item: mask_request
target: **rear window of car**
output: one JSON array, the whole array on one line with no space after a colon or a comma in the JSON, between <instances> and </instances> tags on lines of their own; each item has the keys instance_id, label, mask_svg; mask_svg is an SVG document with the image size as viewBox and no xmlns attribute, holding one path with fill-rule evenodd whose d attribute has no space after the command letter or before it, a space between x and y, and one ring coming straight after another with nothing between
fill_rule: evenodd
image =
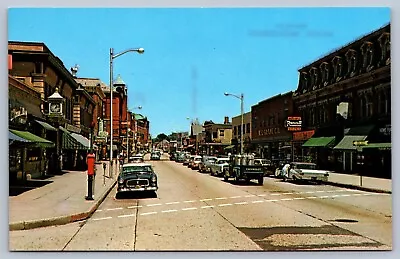
<instances>
[{"instance_id":1,"label":"rear window of car","mask_svg":"<svg viewBox=\"0 0 400 259\"><path fill-rule=\"evenodd\" d=\"M123 167L123 169L122 173L125 174L133 173L144 172L153 172L152 167L150 166L130 166L126 167Z\"/></svg>"},{"instance_id":2,"label":"rear window of car","mask_svg":"<svg viewBox=\"0 0 400 259\"><path fill-rule=\"evenodd\" d=\"M295 164L295 168L300 169L309 169L311 170L316 169L316 165L314 164Z\"/></svg>"}]
</instances>

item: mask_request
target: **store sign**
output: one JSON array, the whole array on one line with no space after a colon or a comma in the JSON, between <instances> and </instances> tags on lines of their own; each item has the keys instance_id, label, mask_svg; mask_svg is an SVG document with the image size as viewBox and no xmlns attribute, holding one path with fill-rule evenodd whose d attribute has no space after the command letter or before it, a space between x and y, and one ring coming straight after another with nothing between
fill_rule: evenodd
<instances>
[{"instance_id":1,"label":"store sign","mask_svg":"<svg viewBox=\"0 0 400 259\"><path fill-rule=\"evenodd\" d=\"M278 128L270 128L266 129L263 129L258 131L258 135L260 136L264 136L273 135L280 134L280 129Z\"/></svg>"},{"instance_id":2,"label":"store sign","mask_svg":"<svg viewBox=\"0 0 400 259\"><path fill-rule=\"evenodd\" d=\"M80 128L73 125L69 124L66 123L65 125L65 129L72 132L79 133L81 132L81 129Z\"/></svg>"},{"instance_id":3,"label":"store sign","mask_svg":"<svg viewBox=\"0 0 400 259\"><path fill-rule=\"evenodd\" d=\"M364 146L368 145L368 141L353 141L353 146Z\"/></svg>"},{"instance_id":4,"label":"store sign","mask_svg":"<svg viewBox=\"0 0 400 259\"><path fill-rule=\"evenodd\" d=\"M315 132L315 130L311 130L309 131L293 132L293 141L302 141L310 139L314 134Z\"/></svg>"},{"instance_id":5,"label":"store sign","mask_svg":"<svg viewBox=\"0 0 400 259\"><path fill-rule=\"evenodd\" d=\"M381 128L379 128L379 131L382 135L387 136L391 136L391 125L386 125L385 127Z\"/></svg>"},{"instance_id":6,"label":"store sign","mask_svg":"<svg viewBox=\"0 0 400 259\"><path fill-rule=\"evenodd\" d=\"M11 105L11 101L10 103L10 113L9 117L10 121L11 122L19 124L25 124L27 120L27 116L28 114L26 109L24 108L26 107L15 105Z\"/></svg>"},{"instance_id":7,"label":"store sign","mask_svg":"<svg viewBox=\"0 0 400 259\"><path fill-rule=\"evenodd\" d=\"M286 121L285 122L285 127L286 127L288 131L301 131L302 127L302 121L301 117L288 117Z\"/></svg>"},{"instance_id":8,"label":"store sign","mask_svg":"<svg viewBox=\"0 0 400 259\"><path fill-rule=\"evenodd\" d=\"M8 69L11 70L12 70L12 55L9 54L8 57Z\"/></svg>"}]
</instances>

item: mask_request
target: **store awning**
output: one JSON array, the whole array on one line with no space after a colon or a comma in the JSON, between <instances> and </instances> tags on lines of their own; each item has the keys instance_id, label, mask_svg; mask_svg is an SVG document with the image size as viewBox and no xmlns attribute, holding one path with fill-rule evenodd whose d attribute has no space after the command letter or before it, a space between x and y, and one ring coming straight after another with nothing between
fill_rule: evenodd
<instances>
[{"instance_id":1,"label":"store awning","mask_svg":"<svg viewBox=\"0 0 400 259\"><path fill-rule=\"evenodd\" d=\"M73 137L83 145L89 149L90 147L90 140L84 136L76 133L71 133L72 137ZM97 149L97 145L93 144L93 149Z\"/></svg>"},{"instance_id":2,"label":"store awning","mask_svg":"<svg viewBox=\"0 0 400 259\"><path fill-rule=\"evenodd\" d=\"M62 143L62 149L69 150L87 150L89 149L89 145L85 146L87 145L82 141L82 142L76 138L71 134L73 134L80 135L78 134L69 132L69 131L64 128L60 126L60 128L63 132Z\"/></svg>"},{"instance_id":3,"label":"store awning","mask_svg":"<svg viewBox=\"0 0 400 259\"><path fill-rule=\"evenodd\" d=\"M390 144L392 143L368 143L367 145L361 147L362 149L362 150L366 149L370 149L387 150L391 150L392 145Z\"/></svg>"},{"instance_id":4,"label":"store awning","mask_svg":"<svg viewBox=\"0 0 400 259\"><path fill-rule=\"evenodd\" d=\"M39 124L45 129L51 131L57 131L57 129L49 124L45 122L37 120L34 120Z\"/></svg>"},{"instance_id":5,"label":"store awning","mask_svg":"<svg viewBox=\"0 0 400 259\"><path fill-rule=\"evenodd\" d=\"M9 130L9 131L17 136L26 140L29 142L34 142L34 146L40 147L43 148L51 148L55 146L55 144L54 143L50 141L33 134L27 131Z\"/></svg>"},{"instance_id":6,"label":"store awning","mask_svg":"<svg viewBox=\"0 0 400 259\"><path fill-rule=\"evenodd\" d=\"M323 137L311 138L306 141L302 146L303 147L326 147L333 144L335 140L335 139L334 135L332 138L332 136L330 137Z\"/></svg>"},{"instance_id":7,"label":"store awning","mask_svg":"<svg viewBox=\"0 0 400 259\"><path fill-rule=\"evenodd\" d=\"M16 143L30 143L33 141L27 140L25 139L20 137L9 131L9 143L10 145Z\"/></svg>"},{"instance_id":8,"label":"store awning","mask_svg":"<svg viewBox=\"0 0 400 259\"><path fill-rule=\"evenodd\" d=\"M230 145L224 148L225 149L232 149L236 146L234 145Z\"/></svg>"},{"instance_id":9,"label":"store awning","mask_svg":"<svg viewBox=\"0 0 400 259\"><path fill-rule=\"evenodd\" d=\"M366 139L368 137L364 135L347 135L343 137L343 139L332 149L337 150L357 151L357 147L353 145L353 142L356 141L362 141Z\"/></svg>"}]
</instances>

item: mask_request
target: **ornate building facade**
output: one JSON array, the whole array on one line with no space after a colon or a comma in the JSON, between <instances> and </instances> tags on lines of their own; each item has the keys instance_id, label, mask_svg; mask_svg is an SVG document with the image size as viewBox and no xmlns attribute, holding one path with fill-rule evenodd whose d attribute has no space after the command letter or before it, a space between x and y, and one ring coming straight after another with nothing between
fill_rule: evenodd
<instances>
[{"instance_id":1,"label":"ornate building facade","mask_svg":"<svg viewBox=\"0 0 400 259\"><path fill-rule=\"evenodd\" d=\"M316 132L304 145L309 149L313 149L314 158L319 166L340 171L356 171L364 170L366 174L374 175L379 174L386 176L390 175L390 143L391 113L390 24L385 26L346 45L300 69L298 87L293 96L295 108L295 113L303 118L303 130ZM368 140L372 142L387 143L380 146L385 148L369 148L373 146L358 149L353 145L353 141ZM318 138L327 138L325 142L318 142ZM369 161L365 158L370 155ZM364 159L360 161L357 157L362 159L364 155Z\"/></svg>"}]
</instances>

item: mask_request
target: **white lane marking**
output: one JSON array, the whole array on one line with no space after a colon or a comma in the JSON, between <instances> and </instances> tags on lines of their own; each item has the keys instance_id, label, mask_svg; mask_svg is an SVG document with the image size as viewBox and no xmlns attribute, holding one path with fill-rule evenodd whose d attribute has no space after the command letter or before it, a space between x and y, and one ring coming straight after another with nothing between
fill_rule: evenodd
<instances>
[{"instance_id":1,"label":"white lane marking","mask_svg":"<svg viewBox=\"0 0 400 259\"><path fill-rule=\"evenodd\" d=\"M275 202L280 200L275 199L271 199L269 200L264 200L267 202Z\"/></svg>"},{"instance_id":2,"label":"white lane marking","mask_svg":"<svg viewBox=\"0 0 400 259\"><path fill-rule=\"evenodd\" d=\"M187 200L189 201L184 201L184 203L192 203L197 201L194 200Z\"/></svg>"},{"instance_id":3,"label":"white lane marking","mask_svg":"<svg viewBox=\"0 0 400 259\"><path fill-rule=\"evenodd\" d=\"M304 200L305 198L298 197L296 198L292 198L295 200Z\"/></svg>"},{"instance_id":4,"label":"white lane marking","mask_svg":"<svg viewBox=\"0 0 400 259\"><path fill-rule=\"evenodd\" d=\"M246 195L248 196L243 196L246 197L254 197L256 195Z\"/></svg>"},{"instance_id":5,"label":"white lane marking","mask_svg":"<svg viewBox=\"0 0 400 259\"><path fill-rule=\"evenodd\" d=\"M350 197L352 195L346 194L340 196L344 197Z\"/></svg>"},{"instance_id":6,"label":"white lane marking","mask_svg":"<svg viewBox=\"0 0 400 259\"><path fill-rule=\"evenodd\" d=\"M234 204L219 204L218 206L220 207L227 206L232 206Z\"/></svg>"},{"instance_id":7,"label":"white lane marking","mask_svg":"<svg viewBox=\"0 0 400 259\"><path fill-rule=\"evenodd\" d=\"M266 196L266 194L265 194L261 194L257 196L262 197Z\"/></svg>"},{"instance_id":8,"label":"white lane marking","mask_svg":"<svg viewBox=\"0 0 400 259\"><path fill-rule=\"evenodd\" d=\"M322 193L326 191L324 191L316 191L316 193Z\"/></svg>"},{"instance_id":9,"label":"white lane marking","mask_svg":"<svg viewBox=\"0 0 400 259\"><path fill-rule=\"evenodd\" d=\"M341 197L341 195L334 195L331 197Z\"/></svg>"},{"instance_id":10,"label":"white lane marking","mask_svg":"<svg viewBox=\"0 0 400 259\"><path fill-rule=\"evenodd\" d=\"M281 193L284 195L290 195L295 193L292 192L289 192L285 193Z\"/></svg>"},{"instance_id":11,"label":"white lane marking","mask_svg":"<svg viewBox=\"0 0 400 259\"><path fill-rule=\"evenodd\" d=\"M149 212L145 213L141 213L140 215L146 215L157 214L157 212Z\"/></svg>"},{"instance_id":12,"label":"white lane marking","mask_svg":"<svg viewBox=\"0 0 400 259\"><path fill-rule=\"evenodd\" d=\"M211 208L215 207L211 205L209 206L204 206L200 207L203 209L207 208Z\"/></svg>"},{"instance_id":13,"label":"white lane marking","mask_svg":"<svg viewBox=\"0 0 400 259\"><path fill-rule=\"evenodd\" d=\"M225 197L221 197L217 198L214 199L218 200L224 200L228 198Z\"/></svg>"},{"instance_id":14,"label":"white lane marking","mask_svg":"<svg viewBox=\"0 0 400 259\"><path fill-rule=\"evenodd\" d=\"M243 196L233 196L229 198L235 199L233 198L239 198Z\"/></svg>"},{"instance_id":15,"label":"white lane marking","mask_svg":"<svg viewBox=\"0 0 400 259\"><path fill-rule=\"evenodd\" d=\"M362 195L367 196L373 195L375 194L371 194L367 193L368 194L364 194Z\"/></svg>"},{"instance_id":16,"label":"white lane marking","mask_svg":"<svg viewBox=\"0 0 400 259\"><path fill-rule=\"evenodd\" d=\"M272 193L271 196L280 196L282 194L276 193Z\"/></svg>"},{"instance_id":17,"label":"white lane marking","mask_svg":"<svg viewBox=\"0 0 400 259\"><path fill-rule=\"evenodd\" d=\"M117 216L120 218L129 217L133 217L136 215L134 214L125 214L127 215L123 215Z\"/></svg>"},{"instance_id":18,"label":"white lane marking","mask_svg":"<svg viewBox=\"0 0 400 259\"><path fill-rule=\"evenodd\" d=\"M160 211L163 213L175 212L178 210L173 209L175 210L170 210Z\"/></svg>"},{"instance_id":19,"label":"white lane marking","mask_svg":"<svg viewBox=\"0 0 400 259\"><path fill-rule=\"evenodd\" d=\"M326 191L329 193L337 192L334 190L330 190L332 191Z\"/></svg>"},{"instance_id":20,"label":"white lane marking","mask_svg":"<svg viewBox=\"0 0 400 259\"><path fill-rule=\"evenodd\" d=\"M240 205L248 204L248 202L240 202L236 203L233 204Z\"/></svg>"},{"instance_id":21,"label":"white lane marking","mask_svg":"<svg viewBox=\"0 0 400 259\"><path fill-rule=\"evenodd\" d=\"M102 217L104 218L99 218L93 219L94 221L103 220L110 219L113 217Z\"/></svg>"},{"instance_id":22,"label":"white lane marking","mask_svg":"<svg viewBox=\"0 0 400 259\"><path fill-rule=\"evenodd\" d=\"M304 193L309 194L316 193L313 191L309 191L305 192L301 192Z\"/></svg>"},{"instance_id":23,"label":"white lane marking","mask_svg":"<svg viewBox=\"0 0 400 259\"><path fill-rule=\"evenodd\" d=\"M150 205L145 205L149 207L154 206L161 206L163 204L148 204Z\"/></svg>"},{"instance_id":24,"label":"white lane marking","mask_svg":"<svg viewBox=\"0 0 400 259\"><path fill-rule=\"evenodd\" d=\"M130 209L133 208L140 208L144 206L138 205L136 206L132 206L126 207Z\"/></svg>"},{"instance_id":25,"label":"white lane marking","mask_svg":"<svg viewBox=\"0 0 400 259\"><path fill-rule=\"evenodd\" d=\"M291 198L284 198L286 199L281 199L281 201L290 201L294 199Z\"/></svg>"},{"instance_id":26,"label":"white lane marking","mask_svg":"<svg viewBox=\"0 0 400 259\"><path fill-rule=\"evenodd\" d=\"M121 207L117 207L119 208L113 208L107 209L107 211L120 210L124 209Z\"/></svg>"},{"instance_id":27,"label":"white lane marking","mask_svg":"<svg viewBox=\"0 0 400 259\"><path fill-rule=\"evenodd\" d=\"M324 198L329 198L333 196L321 196L319 197L323 199Z\"/></svg>"},{"instance_id":28,"label":"white lane marking","mask_svg":"<svg viewBox=\"0 0 400 259\"><path fill-rule=\"evenodd\" d=\"M363 194L353 194L353 196L361 196Z\"/></svg>"},{"instance_id":29,"label":"white lane marking","mask_svg":"<svg viewBox=\"0 0 400 259\"><path fill-rule=\"evenodd\" d=\"M179 204L181 202L169 202L164 204L168 205L175 204Z\"/></svg>"},{"instance_id":30,"label":"white lane marking","mask_svg":"<svg viewBox=\"0 0 400 259\"><path fill-rule=\"evenodd\" d=\"M260 200L256 201L252 201L252 203L261 203L265 201L263 200Z\"/></svg>"},{"instance_id":31,"label":"white lane marking","mask_svg":"<svg viewBox=\"0 0 400 259\"><path fill-rule=\"evenodd\" d=\"M194 210L198 209L195 207L191 207L193 208L185 208L181 209L184 211L189 210Z\"/></svg>"},{"instance_id":32,"label":"white lane marking","mask_svg":"<svg viewBox=\"0 0 400 259\"><path fill-rule=\"evenodd\" d=\"M311 199L315 199L319 197L314 196L310 196L306 198Z\"/></svg>"},{"instance_id":33,"label":"white lane marking","mask_svg":"<svg viewBox=\"0 0 400 259\"><path fill-rule=\"evenodd\" d=\"M100 212L104 210L99 209L97 210L96 211L96 212Z\"/></svg>"},{"instance_id":34,"label":"white lane marking","mask_svg":"<svg viewBox=\"0 0 400 259\"><path fill-rule=\"evenodd\" d=\"M199 201L211 201L213 199L210 198L206 198L208 199L202 199Z\"/></svg>"}]
</instances>

